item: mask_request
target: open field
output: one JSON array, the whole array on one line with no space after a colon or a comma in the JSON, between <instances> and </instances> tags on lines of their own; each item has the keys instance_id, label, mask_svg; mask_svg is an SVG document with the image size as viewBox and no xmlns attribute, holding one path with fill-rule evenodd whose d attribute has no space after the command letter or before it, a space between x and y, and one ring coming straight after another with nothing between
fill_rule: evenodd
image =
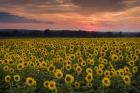
<instances>
[{"instance_id":1,"label":"open field","mask_svg":"<svg viewBox=\"0 0 140 93\"><path fill-rule=\"evenodd\" d=\"M46 38L18 39L0 39L0 93L140 93L140 38L81 38Z\"/></svg>"}]
</instances>

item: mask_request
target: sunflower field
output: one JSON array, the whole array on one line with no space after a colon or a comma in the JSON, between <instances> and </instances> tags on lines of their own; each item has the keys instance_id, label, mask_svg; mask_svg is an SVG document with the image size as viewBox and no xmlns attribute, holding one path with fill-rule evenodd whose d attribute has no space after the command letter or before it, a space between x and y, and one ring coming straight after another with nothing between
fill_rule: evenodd
<instances>
[{"instance_id":1,"label":"sunflower field","mask_svg":"<svg viewBox=\"0 0 140 93\"><path fill-rule=\"evenodd\" d=\"M140 93L140 39L138 38L79 38L34 38L32 39L0 39L0 93Z\"/></svg>"}]
</instances>

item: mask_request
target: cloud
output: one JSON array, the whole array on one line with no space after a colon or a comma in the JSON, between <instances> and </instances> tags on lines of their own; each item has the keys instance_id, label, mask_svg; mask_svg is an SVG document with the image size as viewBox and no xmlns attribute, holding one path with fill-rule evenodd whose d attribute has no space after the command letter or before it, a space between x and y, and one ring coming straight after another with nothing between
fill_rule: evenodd
<instances>
[{"instance_id":1,"label":"cloud","mask_svg":"<svg viewBox=\"0 0 140 93\"><path fill-rule=\"evenodd\" d=\"M125 10L130 8L139 6L140 5L140 1L138 0L69 0L69 2L70 2L77 6L83 10L88 11L92 13L93 12L116 12Z\"/></svg>"},{"instance_id":2,"label":"cloud","mask_svg":"<svg viewBox=\"0 0 140 93\"><path fill-rule=\"evenodd\" d=\"M24 10L28 12L35 13L60 13L71 13L86 14L91 14L107 12L118 12L126 10L130 8L136 7L140 6L140 0L13 0L15 1L7 0L0 0L0 9L7 8L11 9L13 8L17 10L19 9Z\"/></svg>"},{"instance_id":3,"label":"cloud","mask_svg":"<svg viewBox=\"0 0 140 93\"><path fill-rule=\"evenodd\" d=\"M22 17L15 15L12 14L7 12L0 12L0 22L3 23L42 23L53 24L53 22L49 21L39 21L34 19L30 19L23 17Z\"/></svg>"},{"instance_id":4,"label":"cloud","mask_svg":"<svg viewBox=\"0 0 140 93\"><path fill-rule=\"evenodd\" d=\"M140 24L140 11L139 13L140 5L140 0L0 0L0 11L4 11L5 12L0 12L0 22L3 23L45 23L44 22L48 23L43 25L45 26L44 27L48 26L51 28L62 28L60 29L69 28L76 28L80 29L84 27L86 28L86 26L92 29L94 27L115 27L115 26L120 28L121 30L121 26L123 27L128 24L131 25L135 25ZM40 24L38 27L42 28L41 27L42 24ZM36 24L34 27L37 27Z\"/></svg>"}]
</instances>

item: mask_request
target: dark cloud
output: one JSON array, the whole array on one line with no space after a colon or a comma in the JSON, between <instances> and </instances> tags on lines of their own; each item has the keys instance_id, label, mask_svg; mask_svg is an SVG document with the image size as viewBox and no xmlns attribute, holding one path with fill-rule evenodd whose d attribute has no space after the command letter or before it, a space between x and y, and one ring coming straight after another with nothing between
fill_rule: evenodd
<instances>
[{"instance_id":1,"label":"dark cloud","mask_svg":"<svg viewBox=\"0 0 140 93\"><path fill-rule=\"evenodd\" d=\"M107 12L118 12L127 10L127 9L135 7L140 6L140 0L0 0L0 9L5 9L9 8L14 9L21 9L25 11L23 12L38 13L46 13L50 14L55 13L59 14L64 13L69 13L88 14L100 13Z\"/></svg>"},{"instance_id":2,"label":"dark cloud","mask_svg":"<svg viewBox=\"0 0 140 93\"><path fill-rule=\"evenodd\" d=\"M83 11L85 10L91 12L115 12L122 11L126 9L128 9L134 7L140 6L140 0L70 0L68 1L79 7Z\"/></svg>"},{"instance_id":3,"label":"dark cloud","mask_svg":"<svg viewBox=\"0 0 140 93\"><path fill-rule=\"evenodd\" d=\"M20 6L33 5L44 5L51 4L55 4L59 3L58 0L0 0L0 5L3 6L12 6L12 7L16 6Z\"/></svg>"},{"instance_id":4,"label":"dark cloud","mask_svg":"<svg viewBox=\"0 0 140 93\"><path fill-rule=\"evenodd\" d=\"M42 23L53 24L53 22L49 21L39 21L34 19L30 19L23 17L22 17L15 15L5 12L0 12L0 22L3 23Z\"/></svg>"}]
</instances>

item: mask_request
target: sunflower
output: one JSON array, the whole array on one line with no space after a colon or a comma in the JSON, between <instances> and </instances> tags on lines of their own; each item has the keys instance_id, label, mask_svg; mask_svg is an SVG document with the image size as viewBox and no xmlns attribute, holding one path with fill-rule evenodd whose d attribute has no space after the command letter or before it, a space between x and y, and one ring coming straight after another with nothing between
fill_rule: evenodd
<instances>
[{"instance_id":1,"label":"sunflower","mask_svg":"<svg viewBox=\"0 0 140 93\"><path fill-rule=\"evenodd\" d=\"M54 72L55 71L55 67L52 63L50 66L49 64L48 71L50 72Z\"/></svg>"},{"instance_id":2,"label":"sunflower","mask_svg":"<svg viewBox=\"0 0 140 93\"><path fill-rule=\"evenodd\" d=\"M61 79L63 76L63 74L61 70L59 71L57 71L54 73L56 78L59 79Z\"/></svg>"},{"instance_id":3,"label":"sunflower","mask_svg":"<svg viewBox=\"0 0 140 93\"><path fill-rule=\"evenodd\" d=\"M14 75L14 81L19 82L20 80L20 75Z\"/></svg>"},{"instance_id":4,"label":"sunflower","mask_svg":"<svg viewBox=\"0 0 140 93\"><path fill-rule=\"evenodd\" d=\"M126 85L130 85L131 83L131 78L127 75L125 75L122 77L124 82Z\"/></svg>"},{"instance_id":5,"label":"sunflower","mask_svg":"<svg viewBox=\"0 0 140 93\"><path fill-rule=\"evenodd\" d=\"M11 80L11 76L10 75L6 75L5 78L5 82L9 83Z\"/></svg>"},{"instance_id":6,"label":"sunflower","mask_svg":"<svg viewBox=\"0 0 140 93\"><path fill-rule=\"evenodd\" d=\"M99 69L97 65L96 67L95 65L94 70L98 70Z\"/></svg>"},{"instance_id":7,"label":"sunflower","mask_svg":"<svg viewBox=\"0 0 140 93\"><path fill-rule=\"evenodd\" d=\"M124 58L123 55L119 55L119 60L122 61L123 61Z\"/></svg>"},{"instance_id":8,"label":"sunflower","mask_svg":"<svg viewBox=\"0 0 140 93\"><path fill-rule=\"evenodd\" d=\"M133 61L129 61L129 65L132 66L136 65L134 64L136 63L132 60Z\"/></svg>"},{"instance_id":9,"label":"sunflower","mask_svg":"<svg viewBox=\"0 0 140 93\"><path fill-rule=\"evenodd\" d=\"M67 71L71 70L72 68L71 64L67 64L65 67Z\"/></svg>"},{"instance_id":10,"label":"sunflower","mask_svg":"<svg viewBox=\"0 0 140 93\"><path fill-rule=\"evenodd\" d=\"M49 81L48 83L48 87L51 91L52 90L56 89L56 85L55 81Z\"/></svg>"},{"instance_id":11,"label":"sunflower","mask_svg":"<svg viewBox=\"0 0 140 93\"><path fill-rule=\"evenodd\" d=\"M9 66L7 65L3 67L3 71L7 72L8 70L9 72Z\"/></svg>"},{"instance_id":12,"label":"sunflower","mask_svg":"<svg viewBox=\"0 0 140 93\"><path fill-rule=\"evenodd\" d=\"M84 67L86 66L86 62L84 61L79 64Z\"/></svg>"},{"instance_id":13,"label":"sunflower","mask_svg":"<svg viewBox=\"0 0 140 93\"><path fill-rule=\"evenodd\" d=\"M4 61L4 64L7 64L8 62L8 60L6 58Z\"/></svg>"},{"instance_id":14,"label":"sunflower","mask_svg":"<svg viewBox=\"0 0 140 93\"><path fill-rule=\"evenodd\" d=\"M79 63L82 63L84 61L82 57L81 56L78 60Z\"/></svg>"},{"instance_id":15,"label":"sunflower","mask_svg":"<svg viewBox=\"0 0 140 93\"><path fill-rule=\"evenodd\" d=\"M102 85L106 87L109 87L111 84L111 82L109 78L105 77L102 79Z\"/></svg>"},{"instance_id":16,"label":"sunflower","mask_svg":"<svg viewBox=\"0 0 140 93\"><path fill-rule=\"evenodd\" d=\"M116 54L112 54L111 57L112 61L118 61L118 56Z\"/></svg>"},{"instance_id":17,"label":"sunflower","mask_svg":"<svg viewBox=\"0 0 140 93\"><path fill-rule=\"evenodd\" d=\"M17 65L17 70L22 70L24 68L24 64L20 63L18 64Z\"/></svg>"},{"instance_id":18,"label":"sunflower","mask_svg":"<svg viewBox=\"0 0 140 93\"><path fill-rule=\"evenodd\" d=\"M76 81L75 83L74 81L74 87L78 89L79 87L80 89L80 83Z\"/></svg>"},{"instance_id":19,"label":"sunflower","mask_svg":"<svg viewBox=\"0 0 140 93\"><path fill-rule=\"evenodd\" d=\"M53 91L52 89L52 93L58 93L58 91L56 87Z\"/></svg>"},{"instance_id":20,"label":"sunflower","mask_svg":"<svg viewBox=\"0 0 140 93\"><path fill-rule=\"evenodd\" d=\"M138 72L138 68L139 67L136 66L132 67L132 71L133 73L137 73Z\"/></svg>"},{"instance_id":21,"label":"sunflower","mask_svg":"<svg viewBox=\"0 0 140 93\"><path fill-rule=\"evenodd\" d=\"M102 76L103 74L103 70L102 69L98 69L97 68L96 73L98 76Z\"/></svg>"},{"instance_id":22,"label":"sunflower","mask_svg":"<svg viewBox=\"0 0 140 93\"><path fill-rule=\"evenodd\" d=\"M92 59L88 58L86 60L88 64L90 64L90 60Z\"/></svg>"},{"instance_id":23,"label":"sunflower","mask_svg":"<svg viewBox=\"0 0 140 93\"><path fill-rule=\"evenodd\" d=\"M27 86L35 86L36 84L36 83L35 79L31 77L27 77L25 83Z\"/></svg>"},{"instance_id":24,"label":"sunflower","mask_svg":"<svg viewBox=\"0 0 140 93\"><path fill-rule=\"evenodd\" d=\"M63 62L63 58L61 57L59 57L58 60L60 63Z\"/></svg>"},{"instance_id":25,"label":"sunflower","mask_svg":"<svg viewBox=\"0 0 140 93\"><path fill-rule=\"evenodd\" d=\"M106 53L104 52L100 52L100 57L105 57L106 55Z\"/></svg>"},{"instance_id":26,"label":"sunflower","mask_svg":"<svg viewBox=\"0 0 140 93\"><path fill-rule=\"evenodd\" d=\"M47 62L43 61L40 63L40 67L42 68L46 68L47 66Z\"/></svg>"},{"instance_id":27,"label":"sunflower","mask_svg":"<svg viewBox=\"0 0 140 93\"><path fill-rule=\"evenodd\" d=\"M99 62L101 62L103 61L103 57L99 57L98 61L99 59Z\"/></svg>"},{"instance_id":28,"label":"sunflower","mask_svg":"<svg viewBox=\"0 0 140 93\"><path fill-rule=\"evenodd\" d=\"M137 61L139 58L139 56L135 55L133 55L132 58L132 60Z\"/></svg>"},{"instance_id":29,"label":"sunflower","mask_svg":"<svg viewBox=\"0 0 140 93\"><path fill-rule=\"evenodd\" d=\"M89 82L87 82L86 86L90 88L93 86L93 83Z\"/></svg>"},{"instance_id":30,"label":"sunflower","mask_svg":"<svg viewBox=\"0 0 140 93\"><path fill-rule=\"evenodd\" d=\"M81 52L79 51L76 52L76 57L80 58L81 54Z\"/></svg>"},{"instance_id":31,"label":"sunflower","mask_svg":"<svg viewBox=\"0 0 140 93\"><path fill-rule=\"evenodd\" d=\"M123 76L124 74L124 69L119 69L118 71L120 76Z\"/></svg>"},{"instance_id":32,"label":"sunflower","mask_svg":"<svg viewBox=\"0 0 140 93\"><path fill-rule=\"evenodd\" d=\"M24 66L27 67L28 66L28 62L23 62Z\"/></svg>"},{"instance_id":33,"label":"sunflower","mask_svg":"<svg viewBox=\"0 0 140 93\"><path fill-rule=\"evenodd\" d=\"M135 52L135 54L139 55L140 53L140 49L136 49Z\"/></svg>"},{"instance_id":34,"label":"sunflower","mask_svg":"<svg viewBox=\"0 0 140 93\"><path fill-rule=\"evenodd\" d=\"M76 72L79 74L77 75L81 74L82 70L83 69L79 66L76 67Z\"/></svg>"},{"instance_id":35,"label":"sunflower","mask_svg":"<svg viewBox=\"0 0 140 93\"><path fill-rule=\"evenodd\" d=\"M115 76L115 71L110 71L110 76L113 77Z\"/></svg>"},{"instance_id":36,"label":"sunflower","mask_svg":"<svg viewBox=\"0 0 140 93\"><path fill-rule=\"evenodd\" d=\"M71 60L74 60L75 59L75 55L73 54L71 54L70 57Z\"/></svg>"},{"instance_id":37,"label":"sunflower","mask_svg":"<svg viewBox=\"0 0 140 93\"><path fill-rule=\"evenodd\" d=\"M86 73L93 73L93 70L90 68L86 68Z\"/></svg>"},{"instance_id":38,"label":"sunflower","mask_svg":"<svg viewBox=\"0 0 140 93\"><path fill-rule=\"evenodd\" d=\"M4 64L3 63L3 60L0 60L0 65Z\"/></svg>"},{"instance_id":39,"label":"sunflower","mask_svg":"<svg viewBox=\"0 0 140 93\"><path fill-rule=\"evenodd\" d=\"M94 60L91 60L90 63L92 66L96 63L95 62Z\"/></svg>"},{"instance_id":40,"label":"sunflower","mask_svg":"<svg viewBox=\"0 0 140 93\"><path fill-rule=\"evenodd\" d=\"M129 73L129 69L126 65L124 68L124 72L127 73Z\"/></svg>"},{"instance_id":41,"label":"sunflower","mask_svg":"<svg viewBox=\"0 0 140 93\"><path fill-rule=\"evenodd\" d=\"M104 68L104 64L99 64L98 68L99 66L99 69L103 69Z\"/></svg>"},{"instance_id":42,"label":"sunflower","mask_svg":"<svg viewBox=\"0 0 140 93\"><path fill-rule=\"evenodd\" d=\"M76 70L77 66L79 66L77 63L75 64L73 64L73 69Z\"/></svg>"},{"instance_id":43,"label":"sunflower","mask_svg":"<svg viewBox=\"0 0 140 93\"><path fill-rule=\"evenodd\" d=\"M87 82L91 82L93 79L93 74L92 73L88 73L85 78L85 79Z\"/></svg>"},{"instance_id":44,"label":"sunflower","mask_svg":"<svg viewBox=\"0 0 140 93\"><path fill-rule=\"evenodd\" d=\"M11 74L15 72L15 69L13 68L9 68L9 71Z\"/></svg>"},{"instance_id":45,"label":"sunflower","mask_svg":"<svg viewBox=\"0 0 140 93\"><path fill-rule=\"evenodd\" d=\"M103 64L107 64L108 62L108 60L107 59L103 59Z\"/></svg>"},{"instance_id":46,"label":"sunflower","mask_svg":"<svg viewBox=\"0 0 140 93\"><path fill-rule=\"evenodd\" d=\"M47 80L43 82L43 86L46 88L48 88L49 81Z\"/></svg>"},{"instance_id":47,"label":"sunflower","mask_svg":"<svg viewBox=\"0 0 140 93\"><path fill-rule=\"evenodd\" d=\"M64 79L66 84L70 84L74 82L74 77L70 74L66 74L65 79Z\"/></svg>"},{"instance_id":48,"label":"sunflower","mask_svg":"<svg viewBox=\"0 0 140 93\"><path fill-rule=\"evenodd\" d=\"M14 62L12 60L8 60L8 65L14 65Z\"/></svg>"},{"instance_id":49,"label":"sunflower","mask_svg":"<svg viewBox=\"0 0 140 93\"><path fill-rule=\"evenodd\" d=\"M105 69L104 74L105 77L110 76L110 71L106 70Z\"/></svg>"}]
</instances>

